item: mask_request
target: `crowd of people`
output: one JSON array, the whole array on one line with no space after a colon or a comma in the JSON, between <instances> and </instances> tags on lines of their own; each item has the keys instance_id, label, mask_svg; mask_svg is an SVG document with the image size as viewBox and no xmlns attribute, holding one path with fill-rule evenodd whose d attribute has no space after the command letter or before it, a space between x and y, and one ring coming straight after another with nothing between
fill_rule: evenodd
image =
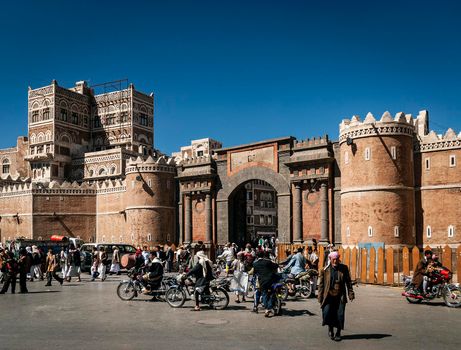
<instances>
[{"instance_id":1,"label":"crowd of people","mask_svg":"<svg viewBox=\"0 0 461 350\"><path fill-rule=\"evenodd\" d=\"M354 300L354 295L348 267L340 263L339 253L329 244L325 250L325 266L319 266L319 254L316 241L306 249L300 247L296 252L286 251L286 259L277 263L275 247L267 238L254 247L249 243L240 248L234 243L227 243L216 252L216 263L222 262L225 268L220 272L228 276L243 276L247 278L245 288L235 289L235 303L245 302L249 277L254 278L256 287L252 311L257 313L260 306L264 307L264 316L272 317L274 296L271 286L281 279L281 270L296 277L308 272L312 285L313 297L316 293L318 280L318 299L322 308L323 324L328 326L330 338L334 340L341 340L341 331L344 327L344 316L347 299ZM46 280L45 286L50 286L54 278L60 285L74 278L81 282L81 270L82 254L79 247L71 244L56 254L50 248L46 255L36 246L22 248L18 250L0 248L0 278L3 284L0 294L5 294L11 287L11 292L15 293L18 274L20 293L27 293L27 281ZM195 246L183 245L174 250L170 245L164 247L156 246L151 252L147 246L137 248L134 257L135 268L143 269L144 292L148 293L160 283L165 272L176 270L184 273L184 278L195 276L195 310L200 311L200 294L207 290L211 281L216 278L216 266L210 259L203 242L199 242ZM119 249L115 244L111 250L111 261L104 246L94 247L91 256L91 281L107 279L106 272L119 275L121 271L121 258Z\"/></svg>"}]
</instances>

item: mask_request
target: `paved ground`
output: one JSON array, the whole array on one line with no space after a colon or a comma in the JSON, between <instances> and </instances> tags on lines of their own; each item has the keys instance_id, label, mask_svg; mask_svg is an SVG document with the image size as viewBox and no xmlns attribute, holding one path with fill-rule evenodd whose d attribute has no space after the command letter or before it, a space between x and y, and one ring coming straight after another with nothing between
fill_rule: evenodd
<instances>
[{"instance_id":1,"label":"paved ground","mask_svg":"<svg viewBox=\"0 0 461 350\"><path fill-rule=\"evenodd\" d=\"M192 312L192 302L187 302L182 309L172 309L165 303L148 301L144 298L128 302L119 301L115 291L118 281L117 277L111 277L104 282L91 282L86 278L80 283L68 283L61 287L56 281L54 287L45 287L43 282L29 283L30 294L24 295L0 295L0 349L160 349L251 349L323 349L336 348L338 344L327 338L327 329L321 326L320 309L315 299L294 301L289 301L284 308L283 316L265 319L262 314L251 314L251 303L237 304L232 302L226 311L205 310L198 312ZM400 295L401 289L360 285L356 290L356 300L347 306L345 338L340 344L342 349L436 349L454 349L461 347L461 309L451 309L440 303L421 305L410 305Z\"/></svg>"}]
</instances>

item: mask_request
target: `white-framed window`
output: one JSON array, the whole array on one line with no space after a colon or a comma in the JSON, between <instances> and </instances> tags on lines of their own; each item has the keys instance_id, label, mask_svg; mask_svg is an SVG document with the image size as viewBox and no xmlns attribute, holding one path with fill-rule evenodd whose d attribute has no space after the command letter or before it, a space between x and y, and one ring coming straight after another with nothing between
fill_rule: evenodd
<instances>
[{"instance_id":1,"label":"white-framed window","mask_svg":"<svg viewBox=\"0 0 461 350\"><path fill-rule=\"evenodd\" d=\"M393 160L397 159L397 151L395 146L391 146L391 153L392 159L395 159Z\"/></svg>"},{"instance_id":2,"label":"white-framed window","mask_svg":"<svg viewBox=\"0 0 461 350\"><path fill-rule=\"evenodd\" d=\"M152 241L152 235L150 232L147 236L147 241Z\"/></svg>"},{"instance_id":3,"label":"white-framed window","mask_svg":"<svg viewBox=\"0 0 461 350\"><path fill-rule=\"evenodd\" d=\"M268 225L272 225L272 215L268 215L267 220Z\"/></svg>"},{"instance_id":4,"label":"white-framed window","mask_svg":"<svg viewBox=\"0 0 461 350\"><path fill-rule=\"evenodd\" d=\"M364 157L366 161L367 159L367 161L371 159L371 151L370 147L366 147L365 150Z\"/></svg>"},{"instance_id":5,"label":"white-framed window","mask_svg":"<svg viewBox=\"0 0 461 350\"><path fill-rule=\"evenodd\" d=\"M104 234L102 237L102 242L105 243L106 243L106 238Z\"/></svg>"},{"instance_id":6,"label":"white-framed window","mask_svg":"<svg viewBox=\"0 0 461 350\"><path fill-rule=\"evenodd\" d=\"M455 167L456 165L456 156L454 155L450 155L449 160L449 166L451 167Z\"/></svg>"},{"instance_id":7,"label":"white-framed window","mask_svg":"<svg viewBox=\"0 0 461 350\"><path fill-rule=\"evenodd\" d=\"M119 243L123 243L123 237L121 234L119 238Z\"/></svg>"},{"instance_id":8,"label":"white-framed window","mask_svg":"<svg viewBox=\"0 0 461 350\"><path fill-rule=\"evenodd\" d=\"M39 236L38 239L40 242L42 240L42 236Z\"/></svg>"},{"instance_id":9,"label":"white-framed window","mask_svg":"<svg viewBox=\"0 0 461 350\"><path fill-rule=\"evenodd\" d=\"M399 230L399 226L394 226L394 237L399 237L400 235Z\"/></svg>"},{"instance_id":10,"label":"white-framed window","mask_svg":"<svg viewBox=\"0 0 461 350\"><path fill-rule=\"evenodd\" d=\"M451 226L448 226L448 237L450 238L454 237L455 230L453 225L449 225Z\"/></svg>"},{"instance_id":11,"label":"white-framed window","mask_svg":"<svg viewBox=\"0 0 461 350\"><path fill-rule=\"evenodd\" d=\"M430 158L428 157L429 158L425 158L425 170L430 170Z\"/></svg>"},{"instance_id":12,"label":"white-framed window","mask_svg":"<svg viewBox=\"0 0 461 350\"><path fill-rule=\"evenodd\" d=\"M260 215L260 225L264 225L265 224L264 219L264 215Z\"/></svg>"},{"instance_id":13,"label":"white-framed window","mask_svg":"<svg viewBox=\"0 0 461 350\"><path fill-rule=\"evenodd\" d=\"M349 237L350 237L350 228L348 225L346 228L346 236Z\"/></svg>"},{"instance_id":14,"label":"white-framed window","mask_svg":"<svg viewBox=\"0 0 461 350\"><path fill-rule=\"evenodd\" d=\"M349 155L348 151L345 151L344 156L344 162L345 164L349 164Z\"/></svg>"},{"instance_id":15,"label":"white-framed window","mask_svg":"<svg viewBox=\"0 0 461 350\"><path fill-rule=\"evenodd\" d=\"M426 236L427 238L431 238L432 234L432 231L431 226L427 226L426 229Z\"/></svg>"},{"instance_id":16,"label":"white-framed window","mask_svg":"<svg viewBox=\"0 0 461 350\"><path fill-rule=\"evenodd\" d=\"M152 181L150 178L148 181L148 186L151 187L152 187Z\"/></svg>"},{"instance_id":17,"label":"white-framed window","mask_svg":"<svg viewBox=\"0 0 461 350\"><path fill-rule=\"evenodd\" d=\"M372 237L373 235L373 229L370 225L368 228L368 237Z\"/></svg>"},{"instance_id":18,"label":"white-framed window","mask_svg":"<svg viewBox=\"0 0 461 350\"><path fill-rule=\"evenodd\" d=\"M254 221L253 216L247 216L247 224L253 224Z\"/></svg>"}]
</instances>

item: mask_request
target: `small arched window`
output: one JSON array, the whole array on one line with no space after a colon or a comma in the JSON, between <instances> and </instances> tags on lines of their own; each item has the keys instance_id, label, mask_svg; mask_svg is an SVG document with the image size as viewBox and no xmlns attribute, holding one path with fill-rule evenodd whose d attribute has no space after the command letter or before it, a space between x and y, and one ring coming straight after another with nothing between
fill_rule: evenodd
<instances>
[{"instance_id":1,"label":"small arched window","mask_svg":"<svg viewBox=\"0 0 461 350\"><path fill-rule=\"evenodd\" d=\"M2 173L5 174L9 174L10 172L10 160L7 158L5 158L2 162Z\"/></svg>"},{"instance_id":2,"label":"small arched window","mask_svg":"<svg viewBox=\"0 0 461 350\"><path fill-rule=\"evenodd\" d=\"M427 226L426 229L426 236L427 238L431 238L432 234L432 231L431 226Z\"/></svg>"},{"instance_id":3,"label":"small arched window","mask_svg":"<svg viewBox=\"0 0 461 350\"><path fill-rule=\"evenodd\" d=\"M373 235L373 229L370 225L368 228L368 237L372 237Z\"/></svg>"},{"instance_id":4,"label":"small arched window","mask_svg":"<svg viewBox=\"0 0 461 350\"><path fill-rule=\"evenodd\" d=\"M449 225L451 226L448 226L448 237L450 238L454 237L455 230L453 225Z\"/></svg>"}]
</instances>

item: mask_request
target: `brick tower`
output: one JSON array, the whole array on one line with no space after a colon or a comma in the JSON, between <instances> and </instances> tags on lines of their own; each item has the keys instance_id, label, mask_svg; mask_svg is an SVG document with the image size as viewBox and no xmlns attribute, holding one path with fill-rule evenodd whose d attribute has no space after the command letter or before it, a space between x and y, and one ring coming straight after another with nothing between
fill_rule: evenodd
<instances>
[{"instance_id":1,"label":"brick tower","mask_svg":"<svg viewBox=\"0 0 461 350\"><path fill-rule=\"evenodd\" d=\"M341 156L340 166L341 174L341 236L343 245L356 245L360 243L386 243L386 245L415 244L415 218L413 144L415 132L414 122L411 116L400 112L394 118L386 111L378 122L370 112L362 123L358 116L353 116L351 120L345 119L340 125L340 136L339 140Z\"/></svg>"},{"instance_id":2,"label":"brick tower","mask_svg":"<svg viewBox=\"0 0 461 350\"><path fill-rule=\"evenodd\" d=\"M126 200L126 229L131 235L131 241L145 244L149 246L175 240L175 167L173 159L166 160L164 156L155 160L150 156L144 161L140 156L135 160L131 160L126 167L126 184L127 188L125 196Z\"/></svg>"}]
</instances>

